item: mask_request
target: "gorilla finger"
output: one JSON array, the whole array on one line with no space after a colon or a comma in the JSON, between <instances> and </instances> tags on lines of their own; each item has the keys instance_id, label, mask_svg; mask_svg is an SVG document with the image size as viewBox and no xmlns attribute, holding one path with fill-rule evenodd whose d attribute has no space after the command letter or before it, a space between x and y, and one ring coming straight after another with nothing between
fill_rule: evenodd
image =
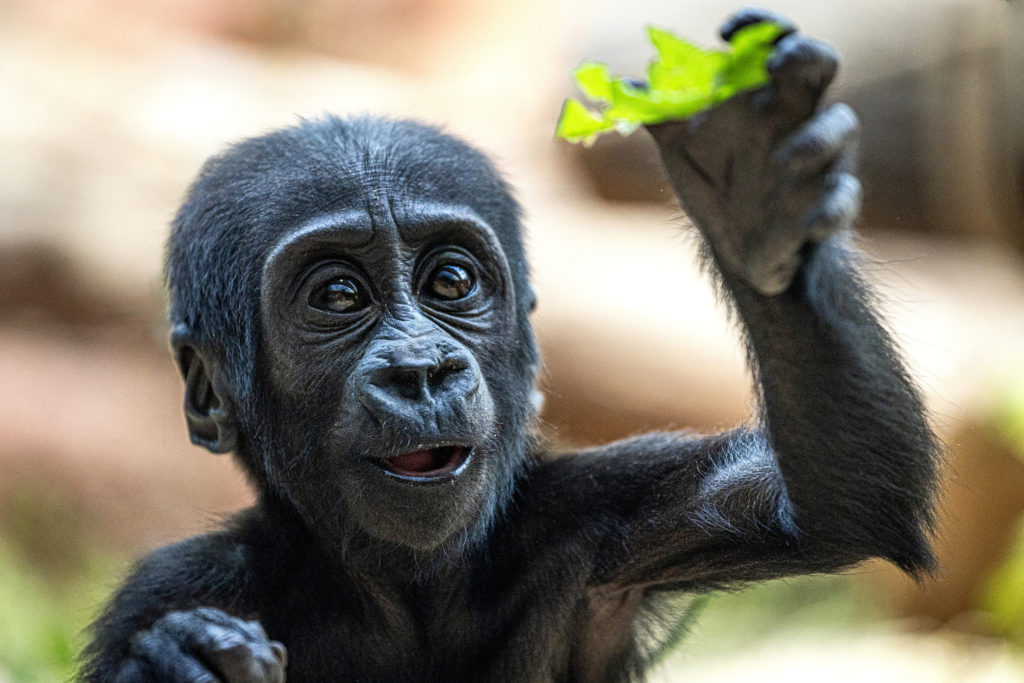
<instances>
[{"instance_id":1,"label":"gorilla finger","mask_svg":"<svg viewBox=\"0 0 1024 683\"><path fill-rule=\"evenodd\" d=\"M283 658L278 660L277 652L269 642L254 646L249 643L238 643L232 646L211 650L206 650L201 653L202 659L223 678L234 683L284 683L285 678Z\"/></svg>"},{"instance_id":2,"label":"gorilla finger","mask_svg":"<svg viewBox=\"0 0 1024 683\"><path fill-rule=\"evenodd\" d=\"M282 670L286 668L288 662L287 649L284 644L278 641L269 641L269 645L276 659Z\"/></svg>"},{"instance_id":3,"label":"gorilla finger","mask_svg":"<svg viewBox=\"0 0 1024 683\"><path fill-rule=\"evenodd\" d=\"M131 656L146 663L146 667L156 680L172 682L191 683L219 683L219 679L193 656L183 651L177 642L165 634L152 631L145 631L136 635L131 641L130 650Z\"/></svg>"},{"instance_id":4,"label":"gorilla finger","mask_svg":"<svg viewBox=\"0 0 1024 683\"><path fill-rule=\"evenodd\" d=\"M825 90L832 81L838 69L839 54L827 43L794 33L780 41L766 66L773 85L774 99L781 114L797 123L812 113Z\"/></svg>"},{"instance_id":5,"label":"gorilla finger","mask_svg":"<svg viewBox=\"0 0 1024 683\"><path fill-rule=\"evenodd\" d=\"M269 641L261 625L254 621L246 621L233 617L215 608L203 607L195 610L169 613L158 622L160 628L169 634L187 650L192 652L223 676L231 681L259 683L282 681L285 658L283 645Z\"/></svg>"},{"instance_id":6,"label":"gorilla finger","mask_svg":"<svg viewBox=\"0 0 1024 683\"><path fill-rule=\"evenodd\" d=\"M237 617L231 615L218 608L210 606L201 606L191 610L171 613L180 617L193 618L226 627L235 627L247 623L258 623L256 622L247 622Z\"/></svg>"},{"instance_id":7,"label":"gorilla finger","mask_svg":"<svg viewBox=\"0 0 1024 683\"><path fill-rule=\"evenodd\" d=\"M859 121L853 110L845 104L838 103L817 114L782 143L774 155L774 162L793 176L805 176L825 171L851 152L857 141L859 133Z\"/></svg>"},{"instance_id":8,"label":"gorilla finger","mask_svg":"<svg viewBox=\"0 0 1024 683\"><path fill-rule=\"evenodd\" d=\"M766 66L773 81L799 85L822 91L829 85L837 73L839 60L837 50L827 43L804 35L792 34L780 40Z\"/></svg>"},{"instance_id":9,"label":"gorilla finger","mask_svg":"<svg viewBox=\"0 0 1024 683\"><path fill-rule=\"evenodd\" d=\"M848 173L836 173L829 176L826 193L819 203L806 215L805 226L808 237L813 241L822 241L833 234L850 226L860 210L862 198L862 187L856 176Z\"/></svg>"},{"instance_id":10,"label":"gorilla finger","mask_svg":"<svg viewBox=\"0 0 1024 683\"><path fill-rule=\"evenodd\" d=\"M200 607L195 610L196 614L225 628L236 630L250 640L259 641L270 641L260 621L246 620L232 616L217 608L209 607Z\"/></svg>"},{"instance_id":11,"label":"gorilla finger","mask_svg":"<svg viewBox=\"0 0 1024 683\"><path fill-rule=\"evenodd\" d=\"M790 19L769 10L757 7L747 7L739 10L729 17L720 28L720 35L726 41L730 41L737 31L752 25L767 22L774 22L784 28L778 40L796 32L797 27Z\"/></svg>"},{"instance_id":12,"label":"gorilla finger","mask_svg":"<svg viewBox=\"0 0 1024 683\"><path fill-rule=\"evenodd\" d=\"M167 630L191 645L202 645L211 643L210 638L234 633L248 640L258 640L267 638L264 630L258 622L245 620L232 616L217 608L205 606L191 610L171 612L167 614L158 621L155 627Z\"/></svg>"}]
</instances>

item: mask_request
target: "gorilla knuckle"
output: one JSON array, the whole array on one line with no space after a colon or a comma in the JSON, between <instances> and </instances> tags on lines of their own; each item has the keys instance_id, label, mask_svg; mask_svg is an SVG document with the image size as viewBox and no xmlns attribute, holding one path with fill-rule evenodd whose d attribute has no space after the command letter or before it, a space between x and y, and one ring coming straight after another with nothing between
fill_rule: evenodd
<instances>
[{"instance_id":1,"label":"gorilla knuckle","mask_svg":"<svg viewBox=\"0 0 1024 683\"><path fill-rule=\"evenodd\" d=\"M855 134L860 132L860 120L854 109L847 104L842 102L838 102L831 105L823 114L834 127L845 132Z\"/></svg>"},{"instance_id":2,"label":"gorilla knuckle","mask_svg":"<svg viewBox=\"0 0 1024 683\"><path fill-rule=\"evenodd\" d=\"M177 614L192 615L208 622L223 624L235 619L219 608L208 606L199 606L192 610L175 613Z\"/></svg>"},{"instance_id":3,"label":"gorilla knuckle","mask_svg":"<svg viewBox=\"0 0 1024 683\"><path fill-rule=\"evenodd\" d=\"M839 54L829 43L798 34L792 34L780 40L774 53L767 63L767 68L772 77L777 80L792 81L802 85L816 89L823 89L831 82L838 70L839 62Z\"/></svg>"},{"instance_id":4,"label":"gorilla knuckle","mask_svg":"<svg viewBox=\"0 0 1024 683\"><path fill-rule=\"evenodd\" d=\"M856 147L859 137L859 122L853 110L844 104L837 104L816 115L782 143L773 156L774 164L784 172L797 177L818 173L829 173L846 156L850 155Z\"/></svg>"},{"instance_id":5,"label":"gorilla knuckle","mask_svg":"<svg viewBox=\"0 0 1024 683\"><path fill-rule=\"evenodd\" d=\"M838 231L849 227L856 217L860 209L862 200L862 187L860 181L851 173L834 174L829 180L828 189L818 205L810 211L805 222L807 230L812 239L821 240Z\"/></svg>"}]
</instances>

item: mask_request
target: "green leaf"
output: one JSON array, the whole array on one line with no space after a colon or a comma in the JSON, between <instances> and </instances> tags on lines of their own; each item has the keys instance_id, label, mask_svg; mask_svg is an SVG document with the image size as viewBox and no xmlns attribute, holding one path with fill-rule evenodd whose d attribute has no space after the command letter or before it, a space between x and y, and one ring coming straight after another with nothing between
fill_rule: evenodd
<instances>
[{"instance_id":1,"label":"green leaf","mask_svg":"<svg viewBox=\"0 0 1024 683\"><path fill-rule=\"evenodd\" d=\"M762 52L749 51L741 55L734 55L722 71L720 82L716 91L716 101L721 101L741 91L757 87L767 82L769 77L766 67L767 58L770 52ZM728 95L724 97L718 91L727 91Z\"/></svg>"},{"instance_id":2,"label":"green leaf","mask_svg":"<svg viewBox=\"0 0 1024 683\"><path fill-rule=\"evenodd\" d=\"M647 34L658 55L647 67L647 87L638 87L629 79L612 77L607 66L597 62L585 62L573 72L574 79L584 94L598 106L598 112L591 112L578 100L570 99L565 102L555 134L570 141L591 144L598 135L614 129L626 135L640 125L687 118L718 104L740 92L763 85L769 81L766 65L774 48L774 42L784 29L775 23L760 23L742 29L735 34L726 50L709 50L693 44L664 29L648 26Z\"/></svg>"},{"instance_id":3,"label":"green leaf","mask_svg":"<svg viewBox=\"0 0 1024 683\"><path fill-rule=\"evenodd\" d=\"M781 25L771 22L764 22L746 26L734 33L729 43L734 54L740 55L767 47L771 47L784 30Z\"/></svg>"},{"instance_id":4,"label":"green leaf","mask_svg":"<svg viewBox=\"0 0 1024 683\"><path fill-rule=\"evenodd\" d=\"M597 135L614 127L615 122L605 117L593 114L578 100L570 98L565 101L555 134L571 142L583 142L590 145Z\"/></svg>"},{"instance_id":5,"label":"green leaf","mask_svg":"<svg viewBox=\"0 0 1024 683\"><path fill-rule=\"evenodd\" d=\"M654 27L648 27L648 36L658 53L658 58L648 65L648 82L653 91L676 91L695 90L709 93L713 85L715 76L721 68L725 56L723 52L705 50L684 40L665 30Z\"/></svg>"},{"instance_id":6,"label":"green leaf","mask_svg":"<svg viewBox=\"0 0 1024 683\"><path fill-rule=\"evenodd\" d=\"M618 80L612 83L612 92L611 105L603 112L606 117L615 121L622 121L634 123L645 123L657 118L661 110L659 99L653 96L650 91L639 88L624 80Z\"/></svg>"},{"instance_id":7,"label":"green leaf","mask_svg":"<svg viewBox=\"0 0 1024 683\"><path fill-rule=\"evenodd\" d=\"M721 101L739 92L760 86L768 81L767 62L774 48L774 42L784 29L779 25L772 23L761 23L749 26L737 31L730 42L732 51L722 72L720 89L724 92L716 94L716 101Z\"/></svg>"},{"instance_id":8,"label":"green leaf","mask_svg":"<svg viewBox=\"0 0 1024 683\"><path fill-rule=\"evenodd\" d=\"M585 62L573 72L573 76L583 93L592 100L603 102L612 102L612 79L609 73L607 65L597 62Z\"/></svg>"}]
</instances>

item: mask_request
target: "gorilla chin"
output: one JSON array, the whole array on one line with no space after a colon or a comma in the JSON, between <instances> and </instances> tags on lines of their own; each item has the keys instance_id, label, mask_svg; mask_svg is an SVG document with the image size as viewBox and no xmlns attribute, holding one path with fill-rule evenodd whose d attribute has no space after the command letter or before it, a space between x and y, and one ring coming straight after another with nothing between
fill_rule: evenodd
<instances>
[{"instance_id":1,"label":"gorilla chin","mask_svg":"<svg viewBox=\"0 0 1024 683\"><path fill-rule=\"evenodd\" d=\"M489 515L485 512L494 505L490 482L492 478L487 461L491 454L472 446L444 446L435 448L414 450L382 461L370 460L370 469L360 469L360 486L346 491L347 508L356 526L369 536L420 552L433 551L456 539L462 531L476 537L475 526Z\"/></svg>"}]
</instances>

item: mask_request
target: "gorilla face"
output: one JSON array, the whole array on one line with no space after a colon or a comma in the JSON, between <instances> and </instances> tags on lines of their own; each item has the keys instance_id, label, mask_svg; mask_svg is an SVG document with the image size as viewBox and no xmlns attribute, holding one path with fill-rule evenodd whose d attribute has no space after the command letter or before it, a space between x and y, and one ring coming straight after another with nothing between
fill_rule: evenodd
<instances>
[{"instance_id":1,"label":"gorilla face","mask_svg":"<svg viewBox=\"0 0 1024 683\"><path fill-rule=\"evenodd\" d=\"M469 525L480 511L493 506L493 493L511 454L502 451L492 390L509 374L501 351L515 341L515 302L509 266L494 230L468 207L440 204L410 197L377 195L382 199L314 218L285 235L271 251L262 273L261 302L265 367L276 402L285 418L280 431L289 461L276 464L299 509L322 525L343 508L346 520L377 538L429 550Z\"/></svg>"},{"instance_id":2,"label":"gorilla face","mask_svg":"<svg viewBox=\"0 0 1024 683\"><path fill-rule=\"evenodd\" d=\"M484 154L432 128L407 121L324 118L242 142L206 164L176 219L169 244L168 273L174 346L186 383L186 416L193 441L216 452L235 451L265 498L292 505L314 531L331 543L361 535L418 549L434 549L450 538L479 539L510 494L529 451L530 393L538 361L528 318L532 303L516 203Z\"/></svg>"}]
</instances>

